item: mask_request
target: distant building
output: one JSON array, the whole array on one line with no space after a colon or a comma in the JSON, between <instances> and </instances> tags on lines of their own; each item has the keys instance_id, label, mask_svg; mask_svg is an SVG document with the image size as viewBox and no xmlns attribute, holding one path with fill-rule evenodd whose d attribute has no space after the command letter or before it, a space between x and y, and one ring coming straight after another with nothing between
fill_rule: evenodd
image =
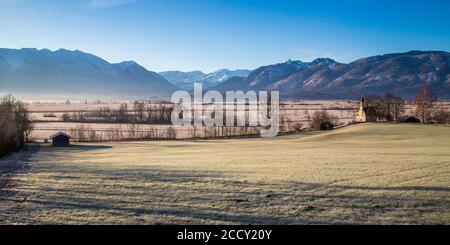
<instances>
[{"instance_id":1,"label":"distant building","mask_svg":"<svg viewBox=\"0 0 450 245\"><path fill-rule=\"evenodd\" d=\"M355 120L357 122L377 122L378 120L378 118L376 116L370 115L367 114L368 109L374 109L366 107L366 105L364 97L362 97L360 102L360 106Z\"/></svg>"},{"instance_id":2,"label":"distant building","mask_svg":"<svg viewBox=\"0 0 450 245\"><path fill-rule=\"evenodd\" d=\"M364 109L364 98L362 98L360 102L360 106L356 117L356 121L359 122L365 122L367 121L367 117L365 112Z\"/></svg>"},{"instance_id":3,"label":"distant building","mask_svg":"<svg viewBox=\"0 0 450 245\"><path fill-rule=\"evenodd\" d=\"M52 145L55 147L65 147L70 145L70 140L71 136L63 132L57 132L49 137L52 141Z\"/></svg>"}]
</instances>

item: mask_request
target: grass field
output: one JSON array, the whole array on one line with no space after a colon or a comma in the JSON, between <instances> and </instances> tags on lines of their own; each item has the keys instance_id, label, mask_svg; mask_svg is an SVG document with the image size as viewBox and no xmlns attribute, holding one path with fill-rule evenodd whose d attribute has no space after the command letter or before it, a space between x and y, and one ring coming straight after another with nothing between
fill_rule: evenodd
<instances>
[{"instance_id":1,"label":"grass field","mask_svg":"<svg viewBox=\"0 0 450 245\"><path fill-rule=\"evenodd\" d=\"M79 145L64 149L58 149L47 146L31 146L28 152L16 154L0 161L0 223L5 224L357 224L450 224L450 127L410 125L360 124L332 131L265 139L243 139L200 141L164 141L88 144Z\"/></svg>"}]
</instances>

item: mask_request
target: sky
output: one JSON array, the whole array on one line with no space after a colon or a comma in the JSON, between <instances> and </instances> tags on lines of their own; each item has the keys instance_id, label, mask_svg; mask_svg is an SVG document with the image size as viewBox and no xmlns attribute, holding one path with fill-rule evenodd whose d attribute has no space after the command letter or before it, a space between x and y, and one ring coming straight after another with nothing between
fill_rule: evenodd
<instances>
[{"instance_id":1,"label":"sky","mask_svg":"<svg viewBox=\"0 0 450 245\"><path fill-rule=\"evenodd\" d=\"M236 69L254 69L260 66L283 62L289 59L307 61L322 57L332 58L340 62L347 63L368 56L414 50L435 50L450 51L450 0L395 0L342 0L338 1L320 0L186 0L0 0L0 48L38 48L79 50L99 56L112 63L133 60L153 71L179 70L183 71L200 70L208 72L223 68Z\"/></svg>"}]
</instances>

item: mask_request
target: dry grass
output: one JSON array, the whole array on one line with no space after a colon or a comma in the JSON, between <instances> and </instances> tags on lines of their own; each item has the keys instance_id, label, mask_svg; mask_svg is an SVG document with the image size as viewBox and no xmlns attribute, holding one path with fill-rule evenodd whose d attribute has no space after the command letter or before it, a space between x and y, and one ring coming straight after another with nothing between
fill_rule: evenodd
<instances>
[{"instance_id":1,"label":"dry grass","mask_svg":"<svg viewBox=\"0 0 450 245\"><path fill-rule=\"evenodd\" d=\"M18 154L0 162L3 184L0 200L0 223L7 224L225 224L342 224L350 223L365 224L450 224L450 128L434 126L363 124L328 132L266 139L252 139L205 141L179 141L108 143L103 145L84 144L65 149L44 147L36 154ZM15 162L24 167L16 169L14 173L7 174L4 167Z\"/></svg>"}]
</instances>

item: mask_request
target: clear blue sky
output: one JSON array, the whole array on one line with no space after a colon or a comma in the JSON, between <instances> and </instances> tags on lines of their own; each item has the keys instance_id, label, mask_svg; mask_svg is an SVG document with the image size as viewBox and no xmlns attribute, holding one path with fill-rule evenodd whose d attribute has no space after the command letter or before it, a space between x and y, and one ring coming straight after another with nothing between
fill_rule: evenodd
<instances>
[{"instance_id":1,"label":"clear blue sky","mask_svg":"<svg viewBox=\"0 0 450 245\"><path fill-rule=\"evenodd\" d=\"M412 50L439 50L450 51L450 0L398 0L394 1L382 0L327 1L323 0L292 1L246 0L103 0L0 0L0 47L10 48L34 47L55 50L60 48L77 49L97 55L111 62L134 60L153 71L174 70L197 70L210 71L222 68L255 68L259 66L295 59L309 61L317 57L329 57L341 62L349 62L362 57L379 54Z\"/></svg>"}]
</instances>

